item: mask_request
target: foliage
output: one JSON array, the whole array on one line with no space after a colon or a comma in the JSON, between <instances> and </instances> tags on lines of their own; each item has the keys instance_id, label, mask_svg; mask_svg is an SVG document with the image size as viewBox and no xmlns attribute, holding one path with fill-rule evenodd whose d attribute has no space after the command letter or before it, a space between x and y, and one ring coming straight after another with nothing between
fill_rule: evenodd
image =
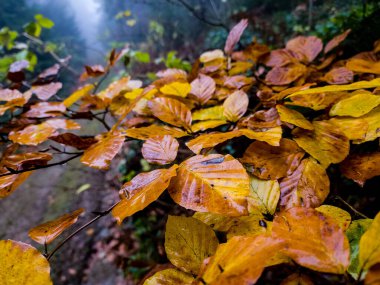
<instances>
[{"instance_id":1,"label":"foliage","mask_svg":"<svg viewBox=\"0 0 380 285\"><path fill-rule=\"evenodd\" d=\"M119 192L120 199L111 207L95 216L61 242L55 244L55 239L77 221L83 209L62 216L31 229L29 237L45 245L44 255L48 261L73 235L110 213L119 223L157 201L165 192L192 217L169 216L166 227L165 246L167 257L172 265L146 279L145 284L253 284L265 277L264 272L274 266L292 267L307 272L295 276L291 275L284 280L310 280L308 274L330 275L351 282L374 278L380 262L380 214L363 222L355 218L363 215L345 202L351 213L330 204L343 190L339 186L343 176L363 185L373 177L378 176L379 149L366 149L367 142L378 142L380 125L379 74L376 68L379 57L379 42L375 43L374 49L347 59L338 58L340 45L349 32L339 35L324 45L321 39L314 36L299 36L288 41L285 48L274 50L255 41L239 52L235 48L248 22L243 20L229 33L224 50L214 50L203 53L188 72L178 68L169 68L156 73L157 79L146 86L140 81L123 76L99 92L100 84L119 60L127 54L129 50L111 51L106 66L87 66L81 78L85 83L64 100L55 96L61 86L57 80L59 66L54 66L38 75L26 91L19 83L28 64L25 60L13 63L7 71L9 88L0 89L0 113L8 118L0 129L3 151L0 163L0 198L7 198L33 172L65 163L78 157L85 166L105 171L129 140L143 140L141 152L149 171L139 173L123 185ZM0 270L0 275L5 284L35 284L33 280L24 279L31 275L39 279L38 284L51 284L45 274L50 270L46 261L33 247L10 241L0 241L0 261L12 270ZM75 133L81 126L81 119L95 119L104 127L104 132L90 137ZM48 244L56 245L49 252ZM18 258L17 268L12 266Z\"/></svg>"}]
</instances>

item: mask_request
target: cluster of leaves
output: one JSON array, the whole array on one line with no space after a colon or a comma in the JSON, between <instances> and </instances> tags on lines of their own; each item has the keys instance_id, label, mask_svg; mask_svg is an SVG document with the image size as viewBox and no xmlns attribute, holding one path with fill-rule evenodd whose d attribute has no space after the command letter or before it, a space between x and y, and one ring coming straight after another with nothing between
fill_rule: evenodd
<instances>
[{"instance_id":1,"label":"cluster of leaves","mask_svg":"<svg viewBox=\"0 0 380 285\"><path fill-rule=\"evenodd\" d=\"M325 45L315 36L294 38L282 49L270 50L267 46L254 42L241 51L233 50L248 24L244 19L229 32L224 50L205 51L193 65L190 74L177 68L157 72L158 79L145 87L138 81L125 76L98 93L99 84L86 84L64 100L52 101L61 84L54 81L59 67L53 67L40 74L30 89L22 92L14 88L0 89L1 113L12 113L12 119L1 127L0 131L6 148L0 162L0 198L7 198L34 171L66 162L79 156L83 165L105 171L127 140L142 140L141 156L155 169L137 175L121 187L119 201L86 224L90 224L110 212L118 223L148 206L167 190L173 201L186 209L195 211L192 217L170 216L166 225L165 250L172 267L156 273L143 284L255 284L266 267L282 264L296 265L313 271L341 275L371 284L379 273L380 253L380 217L352 220L352 216L344 210L324 203L328 196L339 192L330 181L328 174L331 168L362 186L370 178L380 175L380 155L378 151L367 153L351 146L377 140L380 134L379 60L380 42L375 43L374 49L344 60L339 58L339 45L351 31L337 36ZM49 266L44 257L33 247L14 241L0 241L0 279L20 284L50 284ZM30 238L46 247L45 256L49 259L66 241L61 242L49 253L46 246L77 220L83 208L29 230ZM95 137L85 137L60 130L75 130L80 128L79 120L91 117L100 121L108 130ZM112 51L107 66L87 66L82 80L105 76L126 51ZM286 278L282 284L311 283L310 276L296 273ZM54 147L55 155L41 144L51 140L67 147L77 148L77 153ZM231 142L244 137L252 143L246 148L243 143L239 149L222 148ZM69 156L62 161L48 162L63 154Z\"/></svg>"}]
</instances>

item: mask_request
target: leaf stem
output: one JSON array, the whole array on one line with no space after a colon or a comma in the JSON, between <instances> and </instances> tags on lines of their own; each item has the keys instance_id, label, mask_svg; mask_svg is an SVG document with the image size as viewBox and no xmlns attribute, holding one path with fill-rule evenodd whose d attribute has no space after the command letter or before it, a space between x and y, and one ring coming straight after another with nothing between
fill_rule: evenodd
<instances>
[{"instance_id":1,"label":"leaf stem","mask_svg":"<svg viewBox=\"0 0 380 285\"><path fill-rule=\"evenodd\" d=\"M368 217L357 210L352 206L348 203L342 198L340 196L336 195L335 198L336 199L343 203L346 206L352 211L359 216L366 219L369 219L369 217Z\"/></svg>"}]
</instances>

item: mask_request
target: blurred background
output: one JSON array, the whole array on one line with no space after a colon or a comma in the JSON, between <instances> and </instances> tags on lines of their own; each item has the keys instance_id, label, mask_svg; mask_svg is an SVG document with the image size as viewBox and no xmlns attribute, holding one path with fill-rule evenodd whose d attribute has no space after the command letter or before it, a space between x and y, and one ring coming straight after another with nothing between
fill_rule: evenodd
<instances>
[{"instance_id":1,"label":"blurred background","mask_svg":"<svg viewBox=\"0 0 380 285\"><path fill-rule=\"evenodd\" d=\"M283 47L287 40L297 35L317 35L325 42L349 28L353 30L345 42L346 52L354 54L360 51L371 50L373 42L380 38L380 1L373 0L142 0L0 0L0 86L4 84L10 65L15 61L25 59L30 63L28 70L31 77L59 61L65 65L59 78L64 87L60 92L60 97L66 97L80 85L78 78L86 65L103 64L112 48L120 49L129 46L128 53L104 83L104 85L124 75L147 82L155 78L155 72L164 68L178 68L189 70L193 61L205 50L223 48L229 29L242 18L248 18L250 25L243 35L241 46L250 43L253 39L274 48ZM164 215L178 210L163 203L156 202L131 218L120 228L115 226L114 222L109 216L74 238L52 261L53 278L57 284L138 284L146 273L165 261L163 242ZM27 235L28 230L35 225L81 207L89 211L105 209L115 200L121 183L130 179L139 171L149 167L139 160L132 147L115 160L111 171L104 173L83 168L78 161L70 162L69 166L50 168L44 172L33 174L22 187L9 197L0 201L0 238L31 242ZM98 133L97 125L89 123L86 127L87 132Z\"/></svg>"}]
</instances>

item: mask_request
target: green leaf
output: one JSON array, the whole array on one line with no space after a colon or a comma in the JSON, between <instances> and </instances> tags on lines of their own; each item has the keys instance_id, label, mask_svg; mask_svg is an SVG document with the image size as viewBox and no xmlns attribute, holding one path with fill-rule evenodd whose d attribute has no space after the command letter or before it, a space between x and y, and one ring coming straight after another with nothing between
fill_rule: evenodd
<instances>
[{"instance_id":1,"label":"green leaf","mask_svg":"<svg viewBox=\"0 0 380 285\"><path fill-rule=\"evenodd\" d=\"M38 38L41 34L42 28L38 23L34 22L29 22L24 28L25 32L30 35Z\"/></svg>"},{"instance_id":2,"label":"green leaf","mask_svg":"<svg viewBox=\"0 0 380 285\"><path fill-rule=\"evenodd\" d=\"M9 50L13 48L14 44L14 40L17 38L18 34L16 31L13 31L11 30L7 27L3 27L0 31L0 47L3 46L7 48Z\"/></svg>"},{"instance_id":3,"label":"green leaf","mask_svg":"<svg viewBox=\"0 0 380 285\"><path fill-rule=\"evenodd\" d=\"M138 62L145 63L149 63L150 61L150 54L145 52L137 51L134 53L134 57Z\"/></svg>"},{"instance_id":4,"label":"green leaf","mask_svg":"<svg viewBox=\"0 0 380 285\"><path fill-rule=\"evenodd\" d=\"M42 14L38 14L34 16L37 23L42 27L47 29L51 29L54 25L54 22L48 18L44 17Z\"/></svg>"}]
</instances>

